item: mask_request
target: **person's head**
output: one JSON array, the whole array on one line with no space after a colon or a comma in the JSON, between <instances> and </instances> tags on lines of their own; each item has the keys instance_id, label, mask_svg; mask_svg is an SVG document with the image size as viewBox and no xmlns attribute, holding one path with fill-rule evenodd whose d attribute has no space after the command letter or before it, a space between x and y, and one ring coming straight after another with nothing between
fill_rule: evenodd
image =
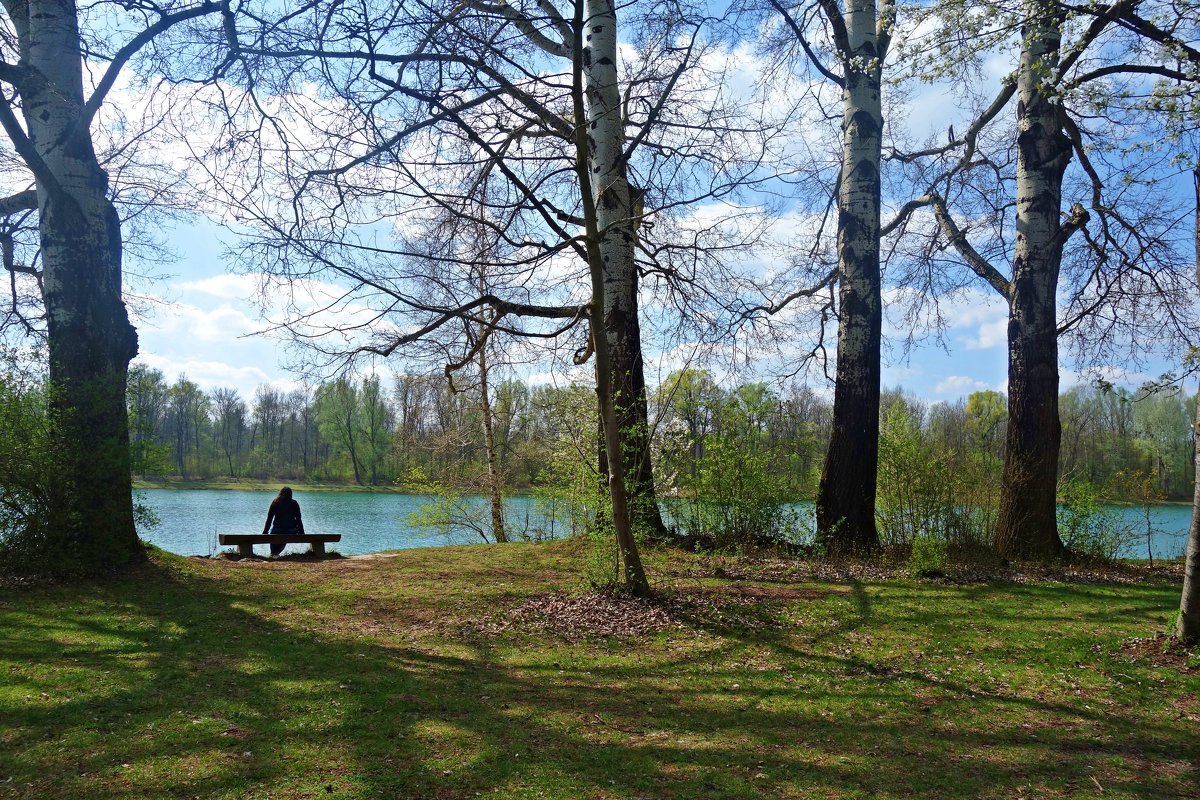
<instances>
[{"instance_id":1,"label":"person's head","mask_svg":"<svg viewBox=\"0 0 1200 800\"><path fill-rule=\"evenodd\" d=\"M292 498L292 491L291 487L283 486L280 491L277 499L283 500L287 500Z\"/></svg>"}]
</instances>

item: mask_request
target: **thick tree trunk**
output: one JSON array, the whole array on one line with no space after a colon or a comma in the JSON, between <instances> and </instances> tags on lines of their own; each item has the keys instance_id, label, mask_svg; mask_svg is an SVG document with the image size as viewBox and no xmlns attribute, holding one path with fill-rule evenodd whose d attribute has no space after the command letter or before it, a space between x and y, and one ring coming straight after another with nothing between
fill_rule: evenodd
<instances>
[{"instance_id":1,"label":"thick tree trunk","mask_svg":"<svg viewBox=\"0 0 1200 800\"><path fill-rule=\"evenodd\" d=\"M1046 91L1042 78L1057 65L1062 19L1042 2L1028 2L1026 8L1023 45L1017 81L1018 117L1017 215L1008 330L1009 360L1009 412L999 514L995 539L995 550L1004 556L1047 559L1062 556L1063 544L1057 533L1056 488L1061 429L1058 409L1057 286L1066 231L1061 222L1062 180L1071 156L1070 142L1061 129L1059 108Z\"/></svg>"},{"instance_id":2,"label":"thick tree trunk","mask_svg":"<svg viewBox=\"0 0 1200 800\"><path fill-rule=\"evenodd\" d=\"M478 357L479 371L480 407L485 443L493 538L498 543L508 543L505 527L503 512L503 500L501 490L501 482L497 465L493 417L489 394L487 352L486 344L480 348Z\"/></svg>"},{"instance_id":3,"label":"thick tree trunk","mask_svg":"<svg viewBox=\"0 0 1200 800\"><path fill-rule=\"evenodd\" d=\"M1198 388L1194 427L1195 445L1193 455L1195 480L1194 484L1192 517L1189 530L1179 615L1174 635L1185 644L1191 646L1200 642L1200 388ZM1196 278L1197 288L1200 289L1200 164L1194 171L1195 201L1195 236Z\"/></svg>"},{"instance_id":4,"label":"thick tree trunk","mask_svg":"<svg viewBox=\"0 0 1200 800\"><path fill-rule=\"evenodd\" d=\"M882 49L876 5L872 0L851 0L844 16L849 53L843 54L844 149L838 211L839 328L832 433L822 473L816 506L819 544L834 555L871 552L879 546L875 515L876 478L878 459L882 310L879 254L881 137L882 133L881 78Z\"/></svg>"},{"instance_id":5,"label":"thick tree trunk","mask_svg":"<svg viewBox=\"0 0 1200 800\"><path fill-rule=\"evenodd\" d=\"M89 569L128 562L142 554L133 520L126 392L128 365L137 352L137 338L122 300L122 247L120 219L107 196L108 178L98 163L87 126L78 125L84 101L79 29L73 0L31 0L27 4L7 3L20 41L22 60L38 76L22 83L20 93L29 139L35 154L39 208L39 228L48 334L52 430L62 458L60 498L64 514L53 532L65 555Z\"/></svg>"},{"instance_id":6,"label":"thick tree trunk","mask_svg":"<svg viewBox=\"0 0 1200 800\"><path fill-rule=\"evenodd\" d=\"M624 155L624 126L616 65L617 49L617 21L614 0L588 0L576 13L577 34L575 71L587 98L576 93L576 118L586 118L587 126L578 133L579 171L583 189L589 266L592 285L591 333L595 355L598 404L608 463L608 485L612 515L625 587L635 595L648 595L650 590L639 555L630 514L625 476L624 441L626 433L618 416L616 396L620 383L614 378L608 322L614 312L626 331L631 312L636 324L636 307L623 306L620 296L611 305L606 296L611 286L618 292L622 280L637 280L633 268L628 185Z\"/></svg>"}]
</instances>

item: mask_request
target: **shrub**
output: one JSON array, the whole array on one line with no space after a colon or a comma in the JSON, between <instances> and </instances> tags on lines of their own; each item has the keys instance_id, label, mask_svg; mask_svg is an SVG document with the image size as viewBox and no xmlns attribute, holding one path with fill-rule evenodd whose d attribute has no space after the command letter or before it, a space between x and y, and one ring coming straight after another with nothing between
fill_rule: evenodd
<instances>
[{"instance_id":1,"label":"shrub","mask_svg":"<svg viewBox=\"0 0 1200 800\"><path fill-rule=\"evenodd\" d=\"M65 517L63 496L70 490L60 475L56 475L56 449L50 437L44 394L38 386L10 374L0 376L0 569L17 574L60 574L86 571L86 565L78 563L78 552L52 532L71 521Z\"/></svg>"},{"instance_id":2,"label":"shrub","mask_svg":"<svg viewBox=\"0 0 1200 800\"><path fill-rule=\"evenodd\" d=\"M1059 502L1057 520L1060 535L1067 550L1077 555L1111 561L1134 536L1134 532L1122 524L1120 515L1100 505L1097 490L1087 481L1064 481L1058 488Z\"/></svg>"},{"instance_id":3,"label":"shrub","mask_svg":"<svg viewBox=\"0 0 1200 800\"><path fill-rule=\"evenodd\" d=\"M688 537L719 549L794 543L800 538L800 515L792 500L786 478L773 468L770 458L764 453L746 452L731 437L716 435L709 437L695 477L688 487L692 498L671 504L671 522Z\"/></svg>"},{"instance_id":4,"label":"shrub","mask_svg":"<svg viewBox=\"0 0 1200 800\"><path fill-rule=\"evenodd\" d=\"M959 544L972 544L988 540L990 532L988 526L992 516L989 492L971 491L967 477L959 466L952 463L948 455L930 446L923 437L917 413L903 401L897 401L887 410L881 423L877 499L877 518L883 543L889 546L904 546L924 537Z\"/></svg>"},{"instance_id":5,"label":"shrub","mask_svg":"<svg viewBox=\"0 0 1200 800\"><path fill-rule=\"evenodd\" d=\"M927 535L918 535L912 540L910 556L908 562L908 568L912 574L924 577L932 577L944 575L948 556L948 543L943 539Z\"/></svg>"}]
</instances>

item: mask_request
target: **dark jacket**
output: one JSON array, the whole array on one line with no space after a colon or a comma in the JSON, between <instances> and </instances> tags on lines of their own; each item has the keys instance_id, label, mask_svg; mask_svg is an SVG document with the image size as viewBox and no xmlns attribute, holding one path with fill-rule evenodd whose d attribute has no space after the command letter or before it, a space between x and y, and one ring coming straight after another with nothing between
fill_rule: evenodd
<instances>
[{"instance_id":1,"label":"dark jacket","mask_svg":"<svg viewBox=\"0 0 1200 800\"><path fill-rule=\"evenodd\" d=\"M276 498L271 504L266 522L264 526L264 533L271 531L275 533L304 533L304 529L299 504L294 498L282 499ZM272 521L275 525L272 530Z\"/></svg>"}]
</instances>

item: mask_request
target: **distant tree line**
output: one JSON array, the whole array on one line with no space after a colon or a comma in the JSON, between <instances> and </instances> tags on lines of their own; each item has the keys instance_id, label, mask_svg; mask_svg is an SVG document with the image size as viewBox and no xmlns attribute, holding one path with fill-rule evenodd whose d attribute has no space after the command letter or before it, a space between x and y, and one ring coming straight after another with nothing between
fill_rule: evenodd
<instances>
[{"instance_id":1,"label":"distant tree line","mask_svg":"<svg viewBox=\"0 0 1200 800\"><path fill-rule=\"evenodd\" d=\"M229 387L205 391L184 376L168 383L161 371L134 364L128 394L134 475L142 478L287 480L382 485L421 483L414 475L462 490L482 486L488 460L478 388L455 392L443 377L403 374L338 379L285 390L264 384L250 398ZM655 479L662 496L708 499L738 479L772 480L773 495L790 500L814 498L830 434L831 400L803 385L781 390L760 381L724 386L707 370L689 369L675 372L650 392ZM1064 433L1060 480L1087 482L1103 495L1121 500L1131 473L1150 478L1162 498L1187 499L1192 489L1194 399L1179 391L1076 386L1059 396ZM588 387L532 385L510 379L493 384L489 391L496 460L505 492L523 492L555 483L567 460L579 467L597 459L594 391ZM892 468L913 475L919 470L899 463L905 441L923 466L938 461L959 478L981 487L999 484L1007 422L1007 401L999 391L979 391L954 402L927 403L895 389L883 392L881 407L883 483Z\"/></svg>"}]
</instances>

